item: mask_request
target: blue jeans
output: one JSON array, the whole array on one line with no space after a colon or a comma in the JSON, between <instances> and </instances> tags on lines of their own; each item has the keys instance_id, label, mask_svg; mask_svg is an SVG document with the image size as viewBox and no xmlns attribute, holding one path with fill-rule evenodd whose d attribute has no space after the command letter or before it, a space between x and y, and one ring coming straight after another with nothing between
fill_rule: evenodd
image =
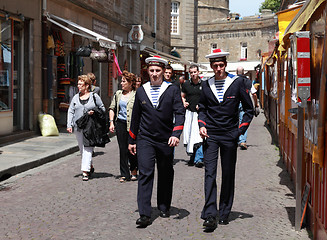
<instances>
[{"instance_id":1,"label":"blue jeans","mask_svg":"<svg viewBox=\"0 0 327 240\"><path fill-rule=\"evenodd\" d=\"M196 150L195 155L194 162L195 164L199 162L203 162L203 148L201 143L201 146Z\"/></svg>"},{"instance_id":2,"label":"blue jeans","mask_svg":"<svg viewBox=\"0 0 327 240\"><path fill-rule=\"evenodd\" d=\"M244 112L241 104L240 102L239 111L239 124L241 124L243 116L245 112ZM246 132L244 134L239 136L239 143L246 143L247 137L247 129Z\"/></svg>"}]
</instances>

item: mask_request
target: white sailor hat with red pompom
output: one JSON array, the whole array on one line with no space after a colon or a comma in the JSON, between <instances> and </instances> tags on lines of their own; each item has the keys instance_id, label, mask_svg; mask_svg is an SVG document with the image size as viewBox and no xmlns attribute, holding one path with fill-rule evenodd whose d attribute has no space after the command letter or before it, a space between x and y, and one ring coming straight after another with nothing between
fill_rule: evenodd
<instances>
[{"instance_id":1,"label":"white sailor hat with red pompom","mask_svg":"<svg viewBox=\"0 0 327 240\"><path fill-rule=\"evenodd\" d=\"M208 55L204 56L208 59L210 59L210 62L217 61L226 61L226 58L229 54L229 52L226 52L221 49L214 49L212 53Z\"/></svg>"},{"instance_id":2,"label":"white sailor hat with red pompom","mask_svg":"<svg viewBox=\"0 0 327 240\"><path fill-rule=\"evenodd\" d=\"M163 67L167 65L168 65L168 61L167 61L163 59L159 56L152 56L154 57L149 57L145 59L145 63L149 66L159 66Z\"/></svg>"}]
</instances>

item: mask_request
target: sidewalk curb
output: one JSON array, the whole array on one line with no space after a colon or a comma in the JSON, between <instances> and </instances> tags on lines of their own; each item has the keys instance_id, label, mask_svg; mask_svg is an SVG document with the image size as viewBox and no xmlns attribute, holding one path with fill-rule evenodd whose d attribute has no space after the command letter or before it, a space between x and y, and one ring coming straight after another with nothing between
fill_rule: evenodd
<instances>
[{"instance_id":1,"label":"sidewalk curb","mask_svg":"<svg viewBox=\"0 0 327 240\"><path fill-rule=\"evenodd\" d=\"M47 163L54 161L60 158L68 155L78 151L79 149L78 145L71 147L55 153L42 157L20 165L14 166L10 168L0 171L0 182L5 180L15 175L29 170L33 168L35 168Z\"/></svg>"}]
</instances>

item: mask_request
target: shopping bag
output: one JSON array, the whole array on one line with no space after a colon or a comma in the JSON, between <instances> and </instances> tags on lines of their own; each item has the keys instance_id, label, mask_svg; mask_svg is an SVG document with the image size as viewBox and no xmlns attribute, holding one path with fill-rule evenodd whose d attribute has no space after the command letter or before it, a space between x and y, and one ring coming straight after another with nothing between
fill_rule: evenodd
<instances>
[{"instance_id":1,"label":"shopping bag","mask_svg":"<svg viewBox=\"0 0 327 240\"><path fill-rule=\"evenodd\" d=\"M59 136L59 132L55 122L54 117L49 114L40 113L38 116L38 119L41 132L42 136Z\"/></svg>"}]
</instances>

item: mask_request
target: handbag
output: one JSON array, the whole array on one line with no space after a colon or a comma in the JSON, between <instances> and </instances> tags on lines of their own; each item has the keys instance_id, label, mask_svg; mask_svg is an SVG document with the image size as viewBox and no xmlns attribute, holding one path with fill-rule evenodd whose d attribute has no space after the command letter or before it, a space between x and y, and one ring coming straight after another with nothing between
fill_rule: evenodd
<instances>
[{"instance_id":1,"label":"handbag","mask_svg":"<svg viewBox=\"0 0 327 240\"><path fill-rule=\"evenodd\" d=\"M90 57L92 60L96 60L100 62L106 62L108 58L108 56L104 49L100 50L92 49L92 53L91 51Z\"/></svg>"},{"instance_id":2,"label":"handbag","mask_svg":"<svg viewBox=\"0 0 327 240\"><path fill-rule=\"evenodd\" d=\"M79 46L79 47L76 52L76 56L87 57L89 57L91 53L92 49L92 46L90 44L86 45L84 45L85 40L84 38L83 45Z\"/></svg>"},{"instance_id":3,"label":"handbag","mask_svg":"<svg viewBox=\"0 0 327 240\"><path fill-rule=\"evenodd\" d=\"M108 55L107 62L112 63L114 62L113 50L110 50L108 53Z\"/></svg>"}]
</instances>

